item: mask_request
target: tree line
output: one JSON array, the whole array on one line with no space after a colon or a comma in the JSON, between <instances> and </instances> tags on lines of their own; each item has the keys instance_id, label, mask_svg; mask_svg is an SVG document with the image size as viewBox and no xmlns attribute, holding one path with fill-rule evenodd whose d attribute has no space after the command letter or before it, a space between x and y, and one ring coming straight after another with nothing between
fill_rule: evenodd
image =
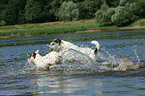
<instances>
[{"instance_id":1,"label":"tree line","mask_svg":"<svg viewBox=\"0 0 145 96\"><path fill-rule=\"evenodd\" d=\"M103 26L108 25L118 25L118 26L122 25L126 25L131 23L141 18L145 18L145 10L144 8L145 4L145 0L0 0L0 24L1 26L8 25L21 24L30 23L34 23L49 22L61 20L62 21L73 21L83 19L88 19L95 18L96 22L101 25Z\"/></svg>"}]
</instances>

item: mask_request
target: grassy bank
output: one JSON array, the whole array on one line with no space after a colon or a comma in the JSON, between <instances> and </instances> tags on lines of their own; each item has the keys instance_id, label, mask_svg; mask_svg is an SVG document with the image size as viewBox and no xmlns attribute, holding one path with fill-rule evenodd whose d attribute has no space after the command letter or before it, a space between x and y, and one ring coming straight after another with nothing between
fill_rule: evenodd
<instances>
[{"instance_id":1,"label":"grassy bank","mask_svg":"<svg viewBox=\"0 0 145 96\"><path fill-rule=\"evenodd\" d=\"M79 20L81 21L71 22L52 22L48 23L32 24L28 24L18 25L8 26L4 26L0 28L0 36L8 36L13 34L14 35L33 35L31 36L46 34L46 35L60 33L72 33L78 31L83 31L93 29L98 29L98 25L96 24L94 20Z\"/></svg>"},{"instance_id":2,"label":"grassy bank","mask_svg":"<svg viewBox=\"0 0 145 96\"><path fill-rule=\"evenodd\" d=\"M114 29L118 30L121 27L113 26L108 26L100 27L100 26L96 24L94 19L90 19L92 20L84 20L69 22L53 22L45 23L29 24L18 25L6 26L1 26L0 29L0 37L15 37L32 36L36 36L45 35L56 34L67 33L82 32L88 30L94 30L98 31ZM127 27L141 26L145 26L145 19L144 19L137 21L132 24L129 26Z\"/></svg>"}]
</instances>

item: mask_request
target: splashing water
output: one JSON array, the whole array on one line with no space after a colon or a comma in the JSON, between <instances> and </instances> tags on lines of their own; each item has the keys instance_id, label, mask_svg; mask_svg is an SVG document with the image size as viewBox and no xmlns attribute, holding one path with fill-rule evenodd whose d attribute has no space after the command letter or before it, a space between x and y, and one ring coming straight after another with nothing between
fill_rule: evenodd
<instances>
[{"instance_id":1,"label":"splashing water","mask_svg":"<svg viewBox=\"0 0 145 96\"><path fill-rule=\"evenodd\" d=\"M61 60L62 58L61 62L62 64L55 65L49 70L60 70L73 71L80 70L84 70L88 71L88 70L90 71L95 70L99 70L99 68L97 68L97 63L94 61L87 55L72 49L71 49L61 52Z\"/></svg>"},{"instance_id":2,"label":"splashing water","mask_svg":"<svg viewBox=\"0 0 145 96\"><path fill-rule=\"evenodd\" d=\"M138 58L138 62L140 62L140 59L137 53L136 49L135 47L134 52L135 53L137 60ZM133 46L136 47L136 45Z\"/></svg>"},{"instance_id":3,"label":"splashing water","mask_svg":"<svg viewBox=\"0 0 145 96\"><path fill-rule=\"evenodd\" d=\"M99 64L101 65L100 68L104 69L104 71L110 70L115 71L123 71L135 69L139 68L144 66L144 64L140 62L139 56L137 54L136 50L134 50L135 56L137 57L138 61L137 63L132 61L127 58L121 58L123 59L117 58L114 57L116 56L112 56L109 52L104 49L101 50L103 51L107 54L100 54L100 56L104 56L105 57L101 57L105 60Z\"/></svg>"},{"instance_id":4,"label":"splashing water","mask_svg":"<svg viewBox=\"0 0 145 96\"><path fill-rule=\"evenodd\" d=\"M72 49L68 49L70 50L63 51L61 54L61 60L62 58L61 64L57 64L51 67L50 70L53 71L55 70L59 71L57 70L66 71L91 71L89 72L93 71L97 72L112 71L123 71L135 69L140 68L140 66L141 66L139 62L140 62L139 55L138 57L137 53L135 49L134 52L138 60L138 63L136 63L132 61L127 58L121 58L123 59L117 58L113 55L112 55L107 51L104 49L100 49L100 50L96 57L97 58L97 62L92 60L90 57L85 54L82 53Z\"/></svg>"}]
</instances>

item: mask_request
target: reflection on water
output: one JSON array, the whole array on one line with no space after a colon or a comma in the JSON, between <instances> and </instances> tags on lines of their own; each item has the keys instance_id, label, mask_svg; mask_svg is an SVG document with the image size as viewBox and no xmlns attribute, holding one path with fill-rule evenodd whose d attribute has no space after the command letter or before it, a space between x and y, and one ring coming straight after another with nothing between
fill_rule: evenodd
<instances>
[{"instance_id":1,"label":"reflection on water","mask_svg":"<svg viewBox=\"0 0 145 96\"><path fill-rule=\"evenodd\" d=\"M15 39L10 39L0 40L0 81L0 95L47 95L54 96L52 95L59 96L83 96L88 95L101 96L132 95L139 96L137 95L145 96L145 80L144 82L145 76L145 70L144 66L145 58L145 30L133 30L131 31L105 32L89 33L73 34L57 35L42 37L19 38ZM99 72L95 71L84 70L58 71L50 70L52 71L35 70L35 65L27 63L27 58L28 58L27 54L34 52L39 49L41 51L40 55L44 55L49 52L47 44L55 38L58 38L70 41L79 46L89 47L94 48L95 46L90 44L90 40L98 40L100 43L102 49L99 53L97 59L99 64L95 67L106 68L106 67L98 65L101 64L107 65L108 70ZM117 68L118 62L120 63L121 60L126 63L130 62L130 64L136 65L141 63L142 68L134 68L133 70L123 71L113 71L112 66ZM106 64L104 60L108 62Z\"/></svg>"},{"instance_id":2,"label":"reflection on water","mask_svg":"<svg viewBox=\"0 0 145 96\"><path fill-rule=\"evenodd\" d=\"M6 90L1 92L1 94L2 96L2 93L7 94L18 94L20 95L22 93L26 95L26 94L37 95L48 94L52 96L53 95L60 95L64 96L69 95L107 95L124 95L131 94L140 95L144 95L144 87L145 83L144 80L145 78L143 77L135 77L137 78L131 77L124 78L120 77L111 77L110 79L110 76L102 77L95 76L95 74L92 74L94 75L76 77L62 76L63 77L57 76L51 76L47 75L43 76L39 76L38 78L31 78L31 80L27 80L30 78L24 79L23 77L23 80L19 81L11 82L11 84L7 85L7 87L12 87L6 89L6 86L5 86L1 88L5 88ZM13 88L14 91L13 92L11 88ZM7 84L2 84L5 85ZM24 81L25 80L25 83Z\"/></svg>"},{"instance_id":3,"label":"reflection on water","mask_svg":"<svg viewBox=\"0 0 145 96\"><path fill-rule=\"evenodd\" d=\"M34 80L39 88L43 90L44 91L34 92L33 93L33 94L37 94L52 93L56 93L71 94L76 95L74 94L78 93L82 95L85 94L83 95L87 94L86 95L90 92L86 91L88 92L83 92L86 90L91 90L93 86L96 90L97 89L101 88L102 84L101 80L100 79L88 80L89 79L84 77L82 78L78 78L80 77L75 78L71 78L67 77L58 76L56 77L51 78L49 77L42 77L36 80ZM96 91L97 94L101 94L101 93L99 90L98 92ZM47 88L50 88L49 91ZM45 89L46 88L46 91Z\"/></svg>"}]
</instances>

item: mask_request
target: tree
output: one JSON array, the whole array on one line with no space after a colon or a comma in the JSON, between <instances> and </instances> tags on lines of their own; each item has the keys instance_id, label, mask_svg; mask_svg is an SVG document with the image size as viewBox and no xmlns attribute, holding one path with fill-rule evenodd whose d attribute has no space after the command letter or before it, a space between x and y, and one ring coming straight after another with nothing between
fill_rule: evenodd
<instances>
[{"instance_id":1,"label":"tree","mask_svg":"<svg viewBox=\"0 0 145 96\"><path fill-rule=\"evenodd\" d=\"M135 15L139 17L140 18L145 18L145 8L144 10L145 4L145 0L144 1L142 0L134 0L134 2L131 2L129 6L129 8L134 14Z\"/></svg>"},{"instance_id":2,"label":"tree","mask_svg":"<svg viewBox=\"0 0 145 96\"><path fill-rule=\"evenodd\" d=\"M142 0L120 0L120 4L117 8L116 6L115 13L111 18L111 21L115 24L120 26L125 25L127 25L137 20L142 17L144 12L145 12L143 7L144 3L143 4Z\"/></svg>"},{"instance_id":3,"label":"tree","mask_svg":"<svg viewBox=\"0 0 145 96\"><path fill-rule=\"evenodd\" d=\"M54 21L58 20L57 15L58 11L60 7L64 1L65 0L53 0L48 4L46 5L51 7L49 9L51 10L48 11L49 17L49 21Z\"/></svg>"},{"instance_id":4,"label":"tree","mask_svg":"<svg viewBox=\"0 0 145 96\"><path fill-rule=\"evenodd\" d=\"M100 5L102 5L101 0L86 0L82 2L79 2L78 5L79 9L80 17L79 15L80 19L88 19L96 17L95 16L96 11L99 9L100 9Z\"/></svg>"},{"instance_id":5,"label":"tree","mask_svg":"<svg viewBox=\"0 0 145 96\"><path fill-rule=\"evenodd\" d=\"M114 14L114 10L116 9L112 8L109 8L109 7L105 2L101 7L101 9L96 12L96 18L95 16L96 22L97 23L102 26L107 25L111 25L112 24L111 20L111 16Z\"/></svg>"},{"instance_id":6,"label":"tree","mask_svg":"<svg viewBox=\"0 0 145 96\"><path fill-rule=\"evenodd\" d=\"M115 10L115 14L112 16L111 21L115 24L121 26L119 25L124 25L125 23L125 25L129 23L130 21L130 16L131 16L133 15L129 13L131 12L127 12L129 11L124 7L122 6L118 6Z\"/></svg>"},{"instance_id":7,"label":"tree","mask_svg":"<svg viewBox=\"0 0 145 96\"><path fill-rule=\"evenodd\" d=\"M4 14L3 12L4 16L3 14L4 17L3 17L7 24L15 24L24 23L25 21L25 20L24 16L25 18L24 13L24 8L26 0L20 0L22 1L18 0L9 0L8 4L6 6L5 4Z\"/></svg>"},{"instance_id":8,"label":"tree","mask_svg":"<svg viewBox=\"0 0 145 96\"><path fill-rule=\"evenodd\" d=\"M71 1L66 2L65 0L60 7L58 11L57 16L59 19L59 20L68 21L75 21L79 19L79 11L77 5Z\"/></svg>"},{"instance_id":9,"label":"tree","mask_svg":"<svg viewBox=\"0 0 145 96\"><path fill-rule=\"evenodd\" d=\"M140 18L145 17L145 12L144 8L145 4L145 0L120 0L119 6L123 6L128 7L129 10L133 12L133 14L135 14L137 16L142 17Z\"/></svg>"},{"instance_id":10,"label":"tree","mask_svg":"<svg viewBox=\"0 0 145 96\"><path fill-rule=\"evenodd\" d=\"M42 14L41 14L43 10L43 6L41 4L41 0L39 3L39 0L27 0L27 2L25 8L25 17L28 22L39 22Z\"/></svg>"},{"instance_id":11,"label":"tree","mask_svg":"<svg viewBox=\"0 0 145 96\"><path fill-rule=\"evenodd\" d=\"M105 3L110 7L117 7L119 4L120 0L102 0L103 3Z\"/></svg>"},{"instance_id":12,"label":"tree","mask_svg":"<svg viewBox=\"0 0 145 96\"><path fill-rule=\"evenodd\" d=\"M8 2L8 0L0 0L0 25L4 26L5 24L6 26L6 22L4 18L4 13L6 5Z\"/></svg>"}]
</instances>

